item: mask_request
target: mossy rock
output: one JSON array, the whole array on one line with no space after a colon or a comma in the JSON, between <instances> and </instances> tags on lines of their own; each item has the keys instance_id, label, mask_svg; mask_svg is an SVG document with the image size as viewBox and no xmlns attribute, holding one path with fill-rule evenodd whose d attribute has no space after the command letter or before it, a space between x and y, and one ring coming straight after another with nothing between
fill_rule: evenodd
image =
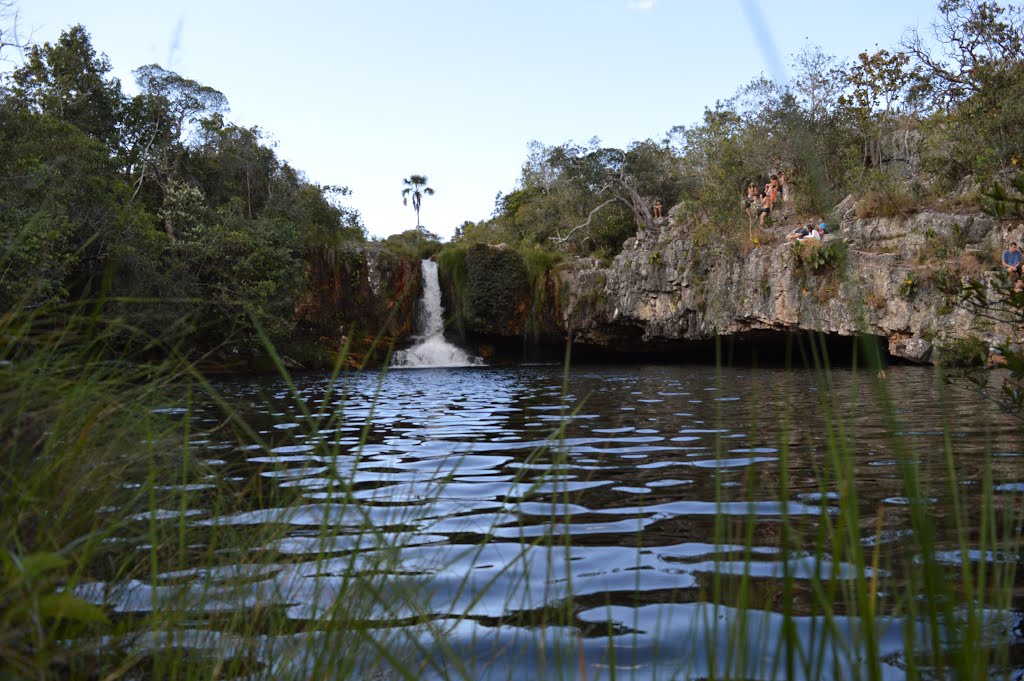
<instances>
[{"instance_id":1,"label":"mossy rock","mask_svg":"<svg viewBox=\"0 0 1024 681\"><path fill-rule=\"evenodd\" d=\"M465 306L467 329L474 332L505 336L522 334L529 300L529 277L526 262L521 254L511 249L478 244L469 248L466 253Z\"/></svg>"}]
</instances>

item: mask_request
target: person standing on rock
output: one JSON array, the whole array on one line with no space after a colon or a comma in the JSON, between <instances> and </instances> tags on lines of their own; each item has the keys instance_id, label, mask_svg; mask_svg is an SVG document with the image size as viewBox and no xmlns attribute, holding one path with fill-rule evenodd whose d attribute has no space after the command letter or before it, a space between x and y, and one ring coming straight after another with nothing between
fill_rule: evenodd
<instances>
[{"instance_id":1,"label":"person standing on rock","mask_svg":"<svg viewBox=\"0 0 1024 681\"><path fill-rule=\"evenodd\" d=\"M757 219L759 210L761 203L761 196L758 191L757 184L752 182L748 184L746 193L742 200L742 206L749 219L750 223L749 227L752 231L753 221Z\"/></svg>"},{"instance_id":2,"label":"person standing on rock","mask_svg":"<svg viewBox=\"0 0 1024 681\"><path fill-rule=\"evenodd\" d=\"M766 184L764 198L763 196L761 207L759 210L758 228L763 227L765 216L770 213L775 203L779 185L779 181L777 175L772 175L768 184Z\"/></svg>"},{"instance_id":3,"label":"person standing on rock","mask_svg":"<svg viewBox=\"0 0 1024 681\"><path fill-rule=\"evenodd\" d=\"M1011 242L1008 249L1003 252L1001 262L1002 266L1013 280L1019 279L1022 272L1022 264L1024 264L1024 256L1018 248L1017 242Z\"/></svg>"},{"instance_id":4,"label":"person standing on rock","mask_svg":"<svg viewBox=\"0 0 1024 681\"><path fill-rule=\"evenodd\" d=\"M792 188L788 180L787 174L782 170L778 175L778 190L777 201L791 206L793 200L792 193Z\"/></svg>"}]
</instances>

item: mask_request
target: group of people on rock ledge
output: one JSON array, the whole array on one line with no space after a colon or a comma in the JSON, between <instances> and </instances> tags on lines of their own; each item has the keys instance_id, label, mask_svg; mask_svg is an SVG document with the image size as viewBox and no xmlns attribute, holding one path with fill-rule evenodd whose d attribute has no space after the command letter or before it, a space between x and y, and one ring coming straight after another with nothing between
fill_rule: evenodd
<instances>
[{"instance_id":1,"label":"group of people on rock ledge","mask_svg":"<svg viewBox=\"0 0 1024 681\"><path fill-rule=\"evenodd\" d=\"M821 216L817 216L815 221L804 224L798 223L795 229L786 234L786 238L787 242L793 242L797 241L801 242L820 241L828 231L828 226Z\"/></svg>"},{"instance_id":2,"label":"group of people on rock ledge","mask_svg":"<svg viewBox=\"0 0 1024 681\"><path fill-rule=\"evenodd\" d=\"M785 171L773 174L761 190L756 181L751 181L747 186L742 205L750 220L750 224L752 231L756 220L757 229L756 236L752 233L753 243L759 244L760 229L764 226L765 218L780 204L790 204L794 201ZM1002 252L1001 267L1013 283L1013 290L1017 293L1024 292L1024 254L1015 240ZM801 242L806 243L810 242L819 243L830 229L821 215L817 215L812 222L796 224L795 228L785 234L787 243ZM660 205L656 205L656 212L660 216Z\"/></svg>"},{"instance_id":3,"label":"group of people on rock ledge","mask_svg":"<svg viewBox=\"0 0 1024 681\"><path fill-rule=\"evenodd\" d=\"M785 171L770 176L769 180L761 190L755 181L751 181L748 185L743 200L743 206L752 223L757 220L758 227L762 227L766 216L770 214L777 204L792 202L791 190Z\"/></svg>"}]
</instances>

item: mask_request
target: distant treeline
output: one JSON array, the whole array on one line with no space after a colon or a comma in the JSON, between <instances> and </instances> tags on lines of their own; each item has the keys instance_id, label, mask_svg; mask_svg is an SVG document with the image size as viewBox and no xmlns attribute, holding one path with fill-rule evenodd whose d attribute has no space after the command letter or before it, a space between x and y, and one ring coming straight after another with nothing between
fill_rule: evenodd
<instances>
[{"instance_id":1,"label":"distant treeline","mask_svg":"<svg viewBox=\"0 0 1024 681\"><path fill-rule=\"evenodd\" d=\"M460 226L456 241L539 245L606 258L617 253L626 239L654 222L653 205L678 206L676 219L708 232L708 242L748 234L740 199L749 181L762 186L772 173L787 172L800 214L826 214L849 192L870 199L861 203L877 214L895 214L942 199L973 175L972 187L989 187L1024 158L1024 14L1020 7L973 0L941 0L932 29L925 34L910 28L898 48L865 52L849 64L810 45L791 58L786 85L759 75L730 98L706 108L701 123L672 128L662 140L638 141L625 150L602 147L597 139L587 144L532 145L517 186L497 199L492 219ZM979 192L961 194L959 201L979 201Z\"/></svg>"},{"instance_id":2,"label":"distant treeline","mask_svg":"<svg viewBox=\"0 0 1024 681\"><path fill-rule=\"evenodd\" d=\"M27 47L21 67L3 74L0 91L0 310L29 309L70 301L103 299L141 339L175 330L188 347L234 353L252 351L262 327L274 343L292 334L294 305L305 286L304 253L367 239L359 214L341 203L347 188L316 185L275 155L260 128L234 125L225 117L229 105L221 92L151 63L133 71L140 94L126 97L105 56L96 53L84 26L73 26L55 42ZM793 57L786 85L759 75L733 97L707 107L699 124L673 127L662 140L644 140L622 150L591 143L533 144L516 188L498 196L492 218L458 227L455 243L498 243L610 258L632 234L655 224L654 203L677 208L674 218L706 231L709 244L746 233L741 201L746 184L785 170L790 180L798 212L825 215L848 192L867 197L871 211L892 214L941 199L973 176L972 187L991 186L1024 160L1024 13L1021 8L971 0L941 0L931 33L908 32L899 48L863 53L850 64L811 46ZM420 228L389 238L384 245L404 254L423 256L441 249L440 239ZM959 202L981 201L980 193L960 192Z\"/></svg>"}]
</instances>

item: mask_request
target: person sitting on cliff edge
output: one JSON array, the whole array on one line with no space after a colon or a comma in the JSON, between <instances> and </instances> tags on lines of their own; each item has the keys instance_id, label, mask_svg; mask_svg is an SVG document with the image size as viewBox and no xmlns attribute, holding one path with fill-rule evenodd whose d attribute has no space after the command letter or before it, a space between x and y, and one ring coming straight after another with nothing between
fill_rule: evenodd
<instances>
[{"instance_id":1,"label":"person sitting on cliff edge","mask_svg":"<svg viewBox=\"0 0 1024 681\"><path fill-rule=\"evenodd\" d=\"M1007 272L1012 280L1019 280L1022 273L1022 268L1024 268L1024 254L1021 253L1016 242L1011 242L1008 249L1003 252L1002 256L1001 265Z\"/></svg>"},{"instance_id":2,"label":"person sitting on cliff edge","mask_svg":"<svg viewBox=\"0 0 1024 681\"><path fill-rule=\"evenodd\" d=\"M786 237L787 242L791 242L802 238L807 236L809 232L808 228L801 224L797 224L796 228L787 234Z\"/></svg>"},{"instance_id":3,"label":"person sitting on cliff edge","mask_svg":"<svg viewBox=\"0 0 1024 681\"><path fill-rule=\"evenodd\" d=\"M807 234L797 239L798 242L807 243L820 244L823 236L818 227L809 223L807 226Z\"/></svg>"}]
</instances>

